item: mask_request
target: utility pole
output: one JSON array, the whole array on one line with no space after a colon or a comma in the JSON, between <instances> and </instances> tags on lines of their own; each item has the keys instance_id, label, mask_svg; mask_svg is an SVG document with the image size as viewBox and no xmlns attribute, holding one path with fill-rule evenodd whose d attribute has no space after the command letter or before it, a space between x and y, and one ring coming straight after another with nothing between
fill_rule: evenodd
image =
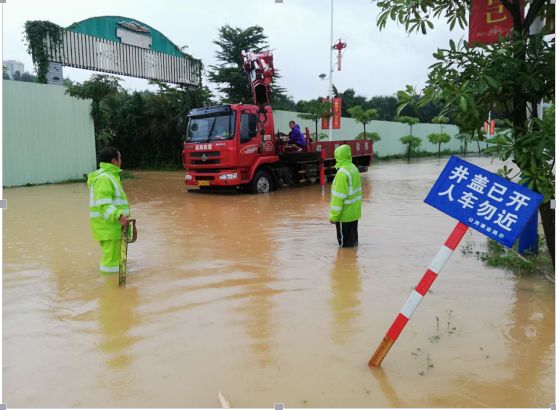
<instances>
[{"instance_id":1,"label":"utility pole","mask_svg":"<svg viewBox=\"0 0 556 410\"><path fill-rule=\"evenodd\" d=\"M330 60L329 83L329 90L328 97L330 102L332 102L332 96L333 84L332 80L333 72L333 0L331 0L331 9L330 42L329 46L330 52ZM329 119L329 141L332 141L332 125Z\"/></svg>"}]
</instances>

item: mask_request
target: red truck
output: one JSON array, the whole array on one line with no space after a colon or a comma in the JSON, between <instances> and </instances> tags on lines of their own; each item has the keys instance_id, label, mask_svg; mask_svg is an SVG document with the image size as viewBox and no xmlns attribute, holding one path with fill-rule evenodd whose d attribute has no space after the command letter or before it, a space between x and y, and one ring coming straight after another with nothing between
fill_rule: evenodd
<instances>
[{"instance_id":1,"label":"red truck","mask_svg":"<svg viewBox=\"0 0 556 410\"><path fill-rule=\"evenodd\" d=\"M308 128L305 132L306 146L301 152L289 152L285 139L285 134L275 133L274 120L272 109L268 104L270 91L269 87L272 76L272 55L268 53L255 54L246 53L251 59L246 58L246 71L252 87L254 104L239 104L223 105L194 109L188 115L188 123L182 155L184 168L186 168L185 183L188 188L198 187L200 189L223 187L245 188L252 193L266 193L283 186L299 184L308 181L313 182L319 179L320 168L323 163L327 180L335 175L334 149L342 144L349 144L352 150L353 162L362 172L366 171L372 160L373 152L372 141L360 140L321 142L312 141ZM324 150L325 154L323 159L320 152Z\"/></svg>"}]
</instances>

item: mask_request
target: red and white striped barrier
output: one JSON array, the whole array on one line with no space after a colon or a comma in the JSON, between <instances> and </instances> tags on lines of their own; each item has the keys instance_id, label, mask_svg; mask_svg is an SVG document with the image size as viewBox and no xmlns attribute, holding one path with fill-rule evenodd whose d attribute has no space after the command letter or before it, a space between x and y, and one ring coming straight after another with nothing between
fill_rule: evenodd
<instances>
[{"instance_id":1,"label":"red and white striped barrier","mask_svg":"<svg viewBox=\"0 0 556 410\"><path fill-rule=\"evenodd\" d=\"M378 367L398 337L421 301L453 252L457 247L468 229L468 226L459 222L437 254L418 284L412 292L391 326L383 340L369 361L369 366Z\"/></svg>"}]
</instances>

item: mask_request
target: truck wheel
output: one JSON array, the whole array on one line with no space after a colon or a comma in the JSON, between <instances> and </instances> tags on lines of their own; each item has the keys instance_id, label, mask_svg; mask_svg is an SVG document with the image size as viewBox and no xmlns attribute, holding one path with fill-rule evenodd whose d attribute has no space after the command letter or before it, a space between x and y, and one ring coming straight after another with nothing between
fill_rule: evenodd
<instances>
[{"instance_id":1,"label":"truck wheel","mask_svg":"<svg viewBox=\"0 0 556 410\"><path fill-rule=\"evenodd\" d=\"M254 194L259 193L269 193L272 189L272 179L270 175L265 170L261 170L256 172L253 179L250 184L250 192Z\"/></svg>"}]
</instances>

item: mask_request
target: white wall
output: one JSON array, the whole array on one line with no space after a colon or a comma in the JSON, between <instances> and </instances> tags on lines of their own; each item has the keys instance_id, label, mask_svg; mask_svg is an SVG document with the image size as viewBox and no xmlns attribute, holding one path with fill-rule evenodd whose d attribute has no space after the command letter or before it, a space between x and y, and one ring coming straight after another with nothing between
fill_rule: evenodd
<instances>
[{"instance_id":1,"label":"white wall","mask_svg":"<svg viewBox=\"0 0 556 410\"><path fill-rule=\"evenodd\" d=\"M410 126L402 123L383 121L373 121L365 127L367 132L376 132L381 136L381 141L374 143L374 152L381 156L406 154L408 147L400 142L400 138L410 134ZM297 113L288 111L278 111L274 111L275 131L280 131L285 133L289 132L288 121L293 120L301 126L302 132L308 126L312 134L314 134L315 126L314 121L304 120L298 117ZM432 133L441 133L441 125L437 124L416 124L413 128L413 135L421 138L422 142L418 151L437 152L438 146L429 142L427 136ZM364 130L362 124L351 118L342 117L341 122L341 129L333 130L333 139L353 139ZM442 125L443 131L451 136L451 140L449 143L440 145L442 150L447 149L454 151L460 150L460 142L455 136L460 132L457 126L449 124ZM468 152L477 152L477 143L468 144ZM328 130L321 131L321 122L319 119L318 130L319 133L323 132L328 135ZM481 150L485 147L485 143L481 143Z\"/></svg>"}]
</instances>

